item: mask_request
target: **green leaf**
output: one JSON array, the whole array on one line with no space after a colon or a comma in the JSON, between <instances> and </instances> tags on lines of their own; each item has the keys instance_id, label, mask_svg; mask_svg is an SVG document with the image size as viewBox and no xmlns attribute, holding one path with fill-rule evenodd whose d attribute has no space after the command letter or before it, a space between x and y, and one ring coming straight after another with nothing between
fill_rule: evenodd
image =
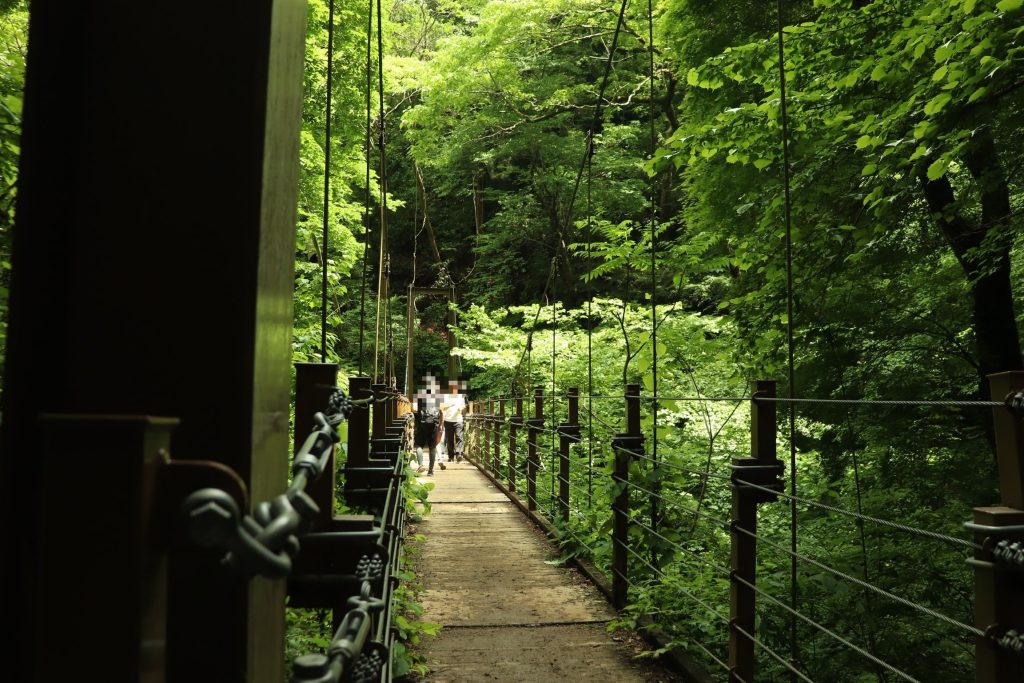
<instances>
[{"instance_id":1,"label":"green leaf","mask_svg":"<svg viewBox=\"0 0 1024 683\"><path fill-rule=\"evenodd\" d=\"M754 165L758 170L762 170L766 168L771 165L772 161L773 160L769 159L762 158L754 161Z\"/></svg>"},{"instance_id":2,"label":"green leaf","mask_svg":"<svg viewBox=\"0 0 1024 683\"><path fill-rule=\"evenodd\" d=\"M1024 4L1024 0L1002 0L996 4L996 8L1004 12L1011 12L1020 9Z\"/></svg>"},{"instance_id":3,"label":"green leaf","mask_svg":"<svg viewBox=\"0 0 1024 683\"><path fill-rule=\"evenodd\" d=\"M943 92L934 97L925 107L925 113L930 116L939 113L951 100L951 94Z\"/></svg>"},{"instance_id":4,"label":"green leaf","mask_svg":"<svg viewBox=\"0 0 1024 683\"><path fill-rule=\"evenodd\" d=\"M877 165L873 163L869 163L862 168L861 175L866 176L874 174L877 170Z\"/></svg>"},{"instance_id":5,"label":"green leaf","mask_svg":"<svg viewBox=\"0 0 1024 683\"><path fill-rule=\"evenodd\" d=\"M884 79L888 73L886 68L887 64L884 62L880 62L872 71L870 76L871 80L876 81L880 81Z\"/></svg>"},{"instance_id":6,"label":"green leaf","mask_svg":"<svg viewBox=\"0 0 1024 683\"><path fill-rule=\"evenodd\" d=\"M940 158L930 165L927 170L927 176L929 180L937 180L945 174L948 167L948 162Z\"/></svg>"}]
</instances>

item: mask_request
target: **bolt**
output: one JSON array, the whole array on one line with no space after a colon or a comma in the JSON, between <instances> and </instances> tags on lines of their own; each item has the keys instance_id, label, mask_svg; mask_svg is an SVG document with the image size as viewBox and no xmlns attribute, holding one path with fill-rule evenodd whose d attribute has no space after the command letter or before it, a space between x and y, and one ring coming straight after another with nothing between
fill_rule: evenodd
<instances>
[{"instance_id":1,"label":"bolt","mask_svg":"<svg viewBox=\"0 0 1024 683\"><path fill-rule=\"evenodd\" d=\"M211 501L189 512L190 535L200 545L206 547L213 547L224 546L229 538L236 530L236 521L234 515L216 502Z\"/></svg>"}]
</instances>

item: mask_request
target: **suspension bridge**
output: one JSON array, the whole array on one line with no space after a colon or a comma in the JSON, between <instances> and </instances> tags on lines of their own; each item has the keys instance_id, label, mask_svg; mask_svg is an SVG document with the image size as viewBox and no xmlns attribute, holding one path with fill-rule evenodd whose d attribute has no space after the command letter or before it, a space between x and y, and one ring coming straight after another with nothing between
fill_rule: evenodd
<instances>
[{"instance_id":1,"label":"suspension bridge","mask_svg":"<svg viewBox=\"0 0 1024 683\"><path fill-rule=\"evenodd\" d=\"M363 261L358 357L372 338L375 362L339 388L338 365L328 360L328 258L323 258L321 362L297 364L292 404L290 366L297 157L306 7L300 2L255 2L242 14L230 2L204 6L202 19L160 3L133 7L34 0L0 437L0 534L5 540L0 602L12 628L0 645L11 680L58 681L73 675L152 683L386 682L394 679L401 561L415 511L402 437L411 373L399 391L390 318L383 77L378 70L380 185L375 332L367 335L368 264ZM991 400L841 400L796 395L793 378L793 293L784 45L780 11L779 54L787 277L787 395L779 396L771 379L754 382L746 396L662 396L658 387L657 212L652 189L650 219L652 388L646 395L633 383L605 396L587 385L558 394L553 357L551 390L524 386L532 350L528 340L512 388L476 387L468 417L470 463L437 478L436 510L422 522L426 608L449 628L423 647L438 680L657 680L670 674L633 661L603 626L624 613L664 655L661 662L683 680L746 683L787 679L830 683L806 667L799 653L807 632L849 663L847 679L928 681L930 661L895 664L885 654L898 647L823 621L799 596L800 576L810 570L890 608L884 621L924 630L959 650L964 675L982 683L1024 681L1024 372L991 375ZM822 403L868 409L991 411L997 455L999 499L976 510L959 535L820 501L798 488L794 423L799 408ZM808 547L797 523L802 509L928 542L958 555L976 577L965 608L903 596L896 565L887 577L854 575ZM682 465L659 431L659 409L665 401L743 405L749 424L749 448L732 448L705 470ZM326 648L283 662L284 605L329 611L334 619ZM569 225L578 195L587 198L587 242L591 236L590 167L625 7L623 0L567 213ZM688 638L672 638L658 616L695 626ZM758 527L767 509L789 513L782 528ZM203 102L192 117L179 115L183 91ZM324 254L328 250L329 173L325 173ZM454 297L455 283L446 279L429 293ZM684 609L648 609L667 594ZM554 259L542 299L554 300ZM139 249L140 222L154 248ZM211 335L231 357L210 354ZM382 61L380 3L375 42ZM188 34L190 50L167 48ZM769 639L763 624L785 622ZM371 223L368 169L366 223Z\"/></svg>"}]
</instances>

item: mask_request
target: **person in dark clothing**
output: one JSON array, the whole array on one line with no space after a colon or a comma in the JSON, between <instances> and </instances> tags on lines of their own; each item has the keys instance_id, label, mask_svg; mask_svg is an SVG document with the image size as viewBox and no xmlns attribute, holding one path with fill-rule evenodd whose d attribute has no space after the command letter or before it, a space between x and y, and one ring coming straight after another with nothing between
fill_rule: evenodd
<instances>
[{"instance_id":1,"label":"person in dark clothing","mask_svg":"<svg viewBox=\"0 0 1024 683\"><path fill-rule=\"evenodd\" d=\"M440 417L438 410L427 407L427 400L420 398L414 407L415 421L415 443L417 459L422 472L422 454L421 449L427 449L429 456L429 466L426 474L432 476L435 463L438 432Z\"/></svg>"}]
</instances>

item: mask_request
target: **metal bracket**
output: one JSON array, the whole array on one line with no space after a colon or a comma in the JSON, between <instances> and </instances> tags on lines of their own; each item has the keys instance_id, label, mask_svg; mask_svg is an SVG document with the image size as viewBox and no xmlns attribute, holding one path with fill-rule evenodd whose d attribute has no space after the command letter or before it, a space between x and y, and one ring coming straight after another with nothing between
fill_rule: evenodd
<instances>
[{"instance_id":1,"label":"metal bracket","mask_svg":"<svg viewBox=\"0 0 1024 683\"><path fill-rule=\"evenodd\" d=\"M784 483L782 479L784 472L784 465L780 459L766 465L762 460L754 458L738 458L733 461L730 481L734 487L750 494L757 503L777 501L778 496L758 488L746 486L743 482L780 492L784 492Z\"/></svg>"}]
</instances>

